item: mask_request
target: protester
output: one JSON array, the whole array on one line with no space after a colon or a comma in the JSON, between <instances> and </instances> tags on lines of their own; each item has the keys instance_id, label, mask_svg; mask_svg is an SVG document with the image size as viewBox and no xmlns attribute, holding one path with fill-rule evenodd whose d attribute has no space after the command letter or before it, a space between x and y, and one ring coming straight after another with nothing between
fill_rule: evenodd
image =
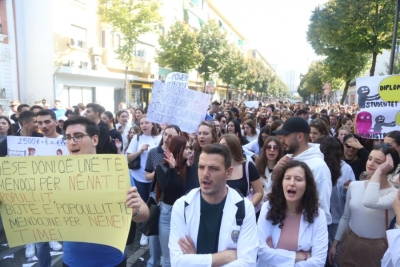
<instances>
[{"instance_id":1,"label":"protester","mask_svg":"<svg viewBox=\"0 0 400 267\"><path fill-rule=\"evenodd\" d=\"M316 185L310 168L303 162L294 160L288 162L282 166L272 187L272 191L268 196L268 202L264 203L260 213L260 217L258 221L258 231L259 245L257 266L315 266L324 267L327 254L327 241L328 235L326 218L322 209L318 208L318 198Z\"/></svg>"},{"instance_id":2,"label":"protester","mask_svg":"<svg viewBox=\"0 0 400 267\"><path fill-rule=\"evenodd\" d=\"M86 104L86 108L84 116L89 119L96 123L96 124L99 128L100 133L99 138L99 142L98 140L96 151L97 154L105 154L109 153L109 148L110 138L109 129L107 125L101 120L101 114L105 111L103 107L98 104L92 103Z\"/></svg>"},{"instance_id":3,"label":"protester","mask_svg":"<svg viewBox=\"0 0 400 267\"><path fill-rule=\"evenodd\" d=\"M30 137L28 136L37 137L43 137L43 135L37 132L38 130L36 115L34 112L28 110L20 113L18 119L21 126L21 128L18 132L13 135L16 136L21 136ZM7 138L5 138L0 144L0 157L3 157L7 156L8 152L7 148L8 148Z\"/></svg>"},{"instance_id":4,"label":"protester","mask_svg":"<svg viewBox=\"0 0 400 267\"><path fill-rule=\"evenodd\" d=\"M7 138L8 135L13 135L13 131L10 119L8 117L4 116L0 116L0 143Z\"/></svg>"},{"instance_id":5,"label":"protester","mask_svg":"<svg viewBox=\"0 0 400 267\"><path fill-rule=\"evenodd\" d=\"M270 133L270 127L268 126L263 126L265 127L261 128L260 133L258 136L257 140L253 140L253 141L243 146L242 147L245 153L247 159L252 159L254 163L260 155L261 149L263 145L265 140L269 137Z\"/></svg>"},{"instance_id":6,"label":"protester","mask_svg":"<svg viewBox=\"0 0 400 267\"><path fill-rule=\"evenodd\" d=\"M283 146L281 142L278 137L271 136L266 139L263 146L261 150L260 157L256 161L256 166L261 176L264 192L264 199L266 199L267 195L271 190L273 182L271 176L273 169L276 164L283 156Z\"/></svg>"},{"instance_id":7,"label":"protester","mask_svg":"<svg viewBox=\"0 0 400 267\"><path fill-rule=\"evenodd\" d=\"M105 266L126 267L126 256L116 248L109 246L98 244L83 242L78 242L64 241L63 266L70 267L81 266L90 267ZM75 155L96 154L99 131L96 123L84 117L77 116L66 121L64 125L64 130L66 133L65 138L70 155ZM132 209L132 220L135 222L141 222L146 221L150 213L147 206L140 197L136 187L131 187L127 193L126 202L126 206Z\"/></svg>"},{"instance_id":8,"label":"protester","mask_svg":"<svg viewBox=\"0 0 400 267\"><path fill-rule=\"evenodd\" d=\"M110 111L106 111L101 115L101 119L106 126L108 127L110 140L109 141L109 147L108 151L111 153L117 154L121 154L122 151L124 147L123 146L117 146L116 144L119 140L119 142L123 142L123 139L120 132L116 129L115 128L114 119L113 115ZM118 139L118 141L117 142L114 140Z\"/></svg>"},{"instance_id":9,"label":"protester","mask_svg":"<svg viewBox=\"0 0 400 267\"><path fill-rule=\"evenodd\" d=\"M159 135L157 130L154 124L147 120L146 115L143 115L140 120L140 128L139 135L132 139L132 141L126 151L128 160L130 162L134 161L136 158L140 157L140 165L139 169L130 169L130 173L132 182L137 187L138 191L142 198L147 201L150 194L151 182L145 179L145 167L148 155L149 150L155 147L157 147L161 140L161 135ZM141 245L148 245L148 239L146 236L142 235L140 242Z\"/></svg>"},{"instance_id":10,"label":"protester","mask_svg":"<svg viewBox=\"0 0 400 267\"><path fill-rule=\"evenodd\" d=\"M179 127L175 125L168 125L165 129L162 135L162 139L160 143L157 147L150 149L146 162L145 169L145 177L147 181L153 181L155 177L155 171L157 166L163 162L166 152L170 143L173 138L181 133L181 131ZM150 257L147 263L147 267L159 266L161 262L161 256L162 248L160 243L165 240L161 240L158 236L154 235L149 237L149 243ZM163 252L164 258L163 266L169 262L169 255L165 255Z\"/></svg>"},{"instance_id":11,"label":"protester","mask_svg":"<svg viewBox=\"0 0 400 267\"><path fill-rule=\"evenodd\" d=\"M388 248L384 255L382 260L381 267L396 267L400 266L400 252L399 248L400 244L400 192L399 190L392 205L394 211L396 216L395 228L390 230L386 231L386 234L388 242ZM398 179L396 183L400 183Z\"/></svg>"},{"instance_id":12,"label":"protester","mask_svg":"<svg viewBox=\"0 0 400 267\"><path fill-rule=\"evenodd\" d=\"M311 170L317 186L317 190L321 207L324 211L326 216L326 221L328 225L331 223L330 206L330 198L332 190L332 185L330 171L323 159L324 157L319 149L319 145L308 143L310 131L310 127L307 122L307 121L300 117L292 117L285 121L281 129L274 131L274 132L281 140L287 155L281 158L274 168L273 173L273 177L286 162L293 160L298 160L306 163Z\"/></svg>"},{"instance_id":13,"label":"protester","mask_svg":"<svg viewBox=\"0 0 400 267\"><path fill-rule=\"evenodd\" d=\"M350 165L354 173L356 180L364 179L360 175L365 171L366 161L367 163L369 153L359 141L357 136L353 134L348 134L343 138L344 158L345 162Z\"/></svg>"},{"instance_id":14,"label":"protester","mask_svg":"<svg viewBox=\"0 0 400 267\"><path fill-rule=\"evenodd\" d=\"M227 146L228 147L232 157L232 161L231 166L233 168L232 173L230 177L226 183L229 187L237 189L243 194L241 195L247 196L249 192L249 189L252 189L254 194L251 200L254 206L257 206L263 198L263 190L260 175L255 165L250 161L246 161L243 155L238 137L232 134L227 134L220 138L219 143Z\"/></svg>"},{"instance_id":15,"label":"protester","mask_svg":"<svg viewBox=\"0 0 400 267\"><path fill-rule=\"evenodd\" d=\"M216 115L216 118L219 122L220 127L220 131L222 135L227 133L227 119L223 113L220 113Z\"/></svg>"},{"instance_id":16,"label":"protester","mask_svg":"<svg viewBox=\"0 0 400 267\"><path fill-rule=\"evenodd\" d=\"M175 136L169 141L168 149L164 151L165 158L161 165L156 166L156 175L155 179L157 183L157 198L160 202L160 210L161 208L159 223L159 236L163 258L163 267L171 267L170 256L170 252L168 246L169 238L172 207L176 200L185 195L188 190L194 189L187 186L186 176L187 161L191 153L190 145L187 138L183 136Z\"/></svg>"},{"instance_id":17,"label":"protester","mask_svg":"<svg viewBox=\"0 0 400 267\"><path fill-rule=\"evenodd\" d=\"M393 172L399 161L399 155L395 150L385 145L375 146L369 155L366 165L366 181L357 181L350 183L347 193L344 213L339 223L338 229L333 243L329 252L329 261L333 265L337 253L338 266L359 266L372 267L379 266L386 249L385 230L388 228L390 221L394 216L394 212L392 208L392 204L397 194L397 190L387 181L387 174ZM337 251L337 247L340 242L342 244Z\"/></svg>"},{"instance_id":18,"label":"protester","mask_svg":"<svg viewBox=\"0 0 400 267\"><path fill-rule=\"evenodd\" d=\"M335 135L335 137L339 139L342 144L343 144L343 142L344 136L345 136L352 133L348 127L347 126L343 126L339 128Z\"/></svg>"},{"instance_id":19,"label":"protester","mask_svg":"<svg viewBox=\"0 0 400 267\"><path fill-rule=\"evenodd\" d=\"M254 121L250 119L246 120L245 121L243 124L243 128L244 138L245 138L249 141L247 142L251 142L258 139L258 134L256 129L256 125Z\"/></svg>"},{"instance_id":20,"label":"protester","mask_svg":"<svg viewBox=\"0 0 400 267\"><path fill-rule=\"evenodd\" d=\"M249 142L247 139L242 136L241 127L240 129L240 124L237 120L233 120L228 123L228 133L236 135L239 139L242 146L248 144Z\"/></svg>"},{"instance_id":21,"label":"protester","mask_svg":"<svg viewBox=\"0 0 400 267\"><path fill-rule=\"evenodd\" d=\"M324 122L325 121L323 121L319 119L315 119L310 122L310 139L312 143L315 143L316 140L324 136L330 136L330 133L328 128Z\"/></svg>"},{"instance_id":22,"label":"protester","mask_svg":"<svg viewBox=\"0 0 400 267\"><path fill-rule=\"evenodd\" d=\"M123 143L123 147L128 147L128 139L127 137L131 128L129 121L129 112L125 110L120 110L115 114L117 125L116 123L115 127L119 132L121 134Z\"/></svg>"},{"instance_id":23,"label":"protester","mask_svg":"<svg viewBox=\"0 0 400 267\"><path fill-rule=\"evenodd\" d=\"M174 203L171 218L171 227L169 239L169 247L172 266L178 267L197 266L222 266L229 263L233 266L255 266L258 244L256 229L256 220L253 206L250 201L243 197L235 190L226 185L226 180L231 177L232 172L230 151L226 146L219 144L212 144L203 147L199 158L198 173L200 188L193 189ZM239 210L240 214L236 215Z\"/></svg>"},{"instance_id":24,"label":"protester","mask_svg":"<svg viewBox=\"0 0 400 267\"><path fill-rule=\"evenodd\" d=\"M324 160L329 168L331 173L332 191L330 201L330 209L332 220L332 224L328 225L329 239L329 247L332 245L338 226L340 220L343 214L345 206L347 188L352 181L355 181L355 176L350 166L342 160L343 158L343 150L341 145L337 139L327 136L323 136L315 141L320 144L320 149L324 156Z\"/></svg>"}]
</instances>

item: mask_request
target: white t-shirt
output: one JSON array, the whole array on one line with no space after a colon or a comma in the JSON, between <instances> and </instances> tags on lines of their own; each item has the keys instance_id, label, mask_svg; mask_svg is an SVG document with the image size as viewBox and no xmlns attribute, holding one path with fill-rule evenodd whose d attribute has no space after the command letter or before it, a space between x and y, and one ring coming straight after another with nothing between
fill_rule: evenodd
<instances>
[{"instance_id":1,"label":"white t-shirt","mask_svg":"<svg viewBox=\"0 0 400 267\"><path fill-rule=\"evenodd\" d=\"M140 154L140 169L134 170L130 169L130 173L133 178L138 181L144 183L148 183L152 182L145 179L145 167L148 155L148 152L153 148L158 146L160 142L162 137L161 135L153 136L148 136L143 134L139 136L139 143L136 136L132 139L130 144L126 152L126 154L131 154L137 152L144 144L148 144L149 145L148 150L145 151Z\"/></svg>"}]
</instances>

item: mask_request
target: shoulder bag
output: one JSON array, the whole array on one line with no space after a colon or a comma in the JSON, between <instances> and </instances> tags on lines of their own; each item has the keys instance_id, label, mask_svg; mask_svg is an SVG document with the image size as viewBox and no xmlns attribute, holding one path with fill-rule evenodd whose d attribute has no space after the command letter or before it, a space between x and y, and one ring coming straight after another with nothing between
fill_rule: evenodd
<instances>
[{"instance_id":1,"label":"shoulder bag","mask_svg":"<svg viewBox=\"0 0 400 267\"><path fill-rule=\"evenodd\" d=\"M139 153L139 156L135 159L134 160L129 162L128 165L129 169L135 170L140 169L140 164L141 156ZM139 137L141 136L137 135L137 146L136 151L138 150L139 142Z\"/></svg>"},{"instance_id":2,"label":"shoulder bag","mask_svg":"<svg viewBox=\"0 0 400 267\"><path fill-rule=\"evenodd\" d=\"M250 200L250 202L253 197L254 195L253 188L252 190L249 178L249 171L248 169L249 161L246 161L246 168L245 166L246 172L246 176L248 188L246 198ZM264 202L264 199L262 199L254 208L256 213L260 211L262 206Z\"/></svg>"}]
</instances>

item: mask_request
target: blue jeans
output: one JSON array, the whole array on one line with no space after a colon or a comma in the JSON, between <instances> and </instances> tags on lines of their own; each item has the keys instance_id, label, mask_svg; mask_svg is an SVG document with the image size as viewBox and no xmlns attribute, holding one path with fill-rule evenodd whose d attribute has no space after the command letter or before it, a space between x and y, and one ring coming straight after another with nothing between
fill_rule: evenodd
<instances>
[{"instance_id":1,"label":"blue jeans","mask_svg":"<svg viewBox=\"0 0 400 267\"><path fill-rule=\"evenodd\" d=\"M39 266L42 267L50 267L51 265L51 259L49 242L41 242L35 244L37 252L37 257L39 261Z\"/></svg>"},{"instance_id":2,"label":"blue jeans","mask_svg":"<svg viewBox=\"0 0 400 267\"><path fill-rule=\"evenodd\" d=\"M159 267L161 263L160 261L161 259L161 249L160 245L159 236L149 236L149 247L150 257L147 263L147 267Z\"/></svg>"},{"instance_id":3,"label":"blue jeans","mask_svg":"<svg viewBox=\"0 0 400 267\"><path fill-rule=\"evenodd\" d=\"M172 206L169 205L162 202L161 201L160 208L159 229L159 237L163 259L163 267L171 267L170 258L170 254L168 246L169 241L170 227L171 216L172 210Z\"/></svg>"},{"instance_id":4,"label":"blue jeans","mask_svg":"<svg viewBox=\"0 0 400 267\"><path fill-rule=\"evenodd\" d=\"M138 193L139 193L141 197L144 202L147 202L148 199L150 194L151 184L153 183L146 183L140 182L135 179L134 180L135 186L137 187Z\"/></svg>"}]
</instances>

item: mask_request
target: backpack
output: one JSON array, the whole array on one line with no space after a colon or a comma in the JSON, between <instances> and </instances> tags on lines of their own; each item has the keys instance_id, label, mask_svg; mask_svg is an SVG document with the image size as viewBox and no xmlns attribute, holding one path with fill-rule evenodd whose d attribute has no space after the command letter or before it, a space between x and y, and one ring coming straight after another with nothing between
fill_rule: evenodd
<instances>
[{"instance_id":1,"label":"backpack","mask_svg":"<svg viewBox=\"0 0 400 267\"><path fill-rule=\"evenodd\" d=\"M244 198L241 192L237 189L236 190L240 195L242 198L242 200L237 203L236 204L237 208L238 208L235 216L236 218L236 225L241 226L242 226L244 218L245 218L245 211ZM188 205L189 205L185 200L184 207L184 219L186 225L186 217L185 210ZM190 190L185 194L187 195L191 190Z\"/></svg>"}]
</instances>

